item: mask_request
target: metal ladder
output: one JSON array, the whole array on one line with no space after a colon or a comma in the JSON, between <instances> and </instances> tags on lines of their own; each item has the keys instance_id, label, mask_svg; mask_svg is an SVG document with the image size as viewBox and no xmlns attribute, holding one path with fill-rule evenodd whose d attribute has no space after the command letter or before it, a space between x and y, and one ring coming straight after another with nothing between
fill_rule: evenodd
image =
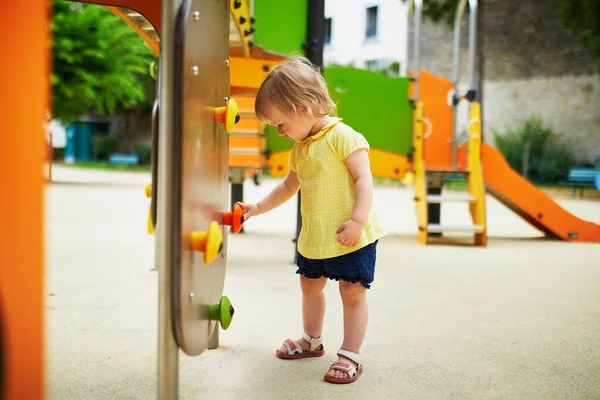
<instances>
[{"instance_id":1,"label":"metal ladder","mask_svg":"<svg viewBox=\"0 0 600 400\"><path fill-rule=\"evenodd\" d=\"M413 157L414 161L415 203L418 225L418 243L429 244L434 237L439 237L446 233L464 233L472 235L474 245L486 247L487 241L485 188L481 160L482 131L481 126L481 106L476 100L476 85L474 79L475 57L475 35L477 0L468 0L470 11L469 54L469 77L470 89L462 96L458 96L460 33L460 23L466 6L467 0L461 0L456 12L454 35L454 93L452 97L452 105L454 113L452 148L452 167L446 170L427 169L424 159L424 150L427 137L432 133L430 124L425 120L423 112L424 105L419 99L419 74L420 62L419 33L421 21L422 1L414 1L414 29L415 33L413 50L415 66L413 102L415 108L413 125L414 149ZM457 160L456 107L463 100L469 101L469 119L467 144L463 148L466 153L466 166L458 166ZM440 223L440 204L461 202L468 206L472 222L462 225L444 225ZM443 183L453 176L459 176L467 182L467 192L457 195L442 194ZM412 1L409 8L409 18L412 17ZM432 213L432 205L439 206ZM424 129L427 124L428 130Z\"/></svg>"}]
</instances>

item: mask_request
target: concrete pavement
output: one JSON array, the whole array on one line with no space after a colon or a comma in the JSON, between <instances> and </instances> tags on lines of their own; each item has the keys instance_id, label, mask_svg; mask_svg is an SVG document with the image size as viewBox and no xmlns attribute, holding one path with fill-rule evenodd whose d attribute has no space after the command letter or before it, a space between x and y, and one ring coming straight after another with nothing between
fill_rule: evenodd
<instances>
[{"instance_id":1,"label":"concrete pavement","mask_svg":"<svg viewBox=\"0 0 600 400\"><path fill-rule=\"evenodd\" d=\"M420 246L415 242L416 224L411 190L378 186L375 192L375 206L390 234L379 243L376 279L369 293L370 322L363 350L365 373L354 385L332 385L321 381L342 339L342 309L335 281L326 286L328 306L324 332L326 355L318 359L294 361L277 360L273 353L283 339L301 334L300 292L293 262L295 201L246 223L246 234L229 236L228 267L224 291L237 309L231 327L220 334L221 347L193 358L180 354L180 399L339 399L358 396L379 399L600 399L600 247L596 244L576 244L538 239L539 233L492 199L488 202L489 246L485 249L460 246ZM49 399L156 399L157 273L153 272L154 238L145 233L148 202L142 187L151 180L147 173L112 173L55 167L53 174L58 183L48 185L46 210L48 394ZM564 200L560 204L583 218L600 222L600 203ZM268 180L256 188L249 179L245 186L247 201L257 200L271 189L276 181ZM441 218L447 222L469 217L465 207L446 207Z\"/></svg>"}]
</instances>

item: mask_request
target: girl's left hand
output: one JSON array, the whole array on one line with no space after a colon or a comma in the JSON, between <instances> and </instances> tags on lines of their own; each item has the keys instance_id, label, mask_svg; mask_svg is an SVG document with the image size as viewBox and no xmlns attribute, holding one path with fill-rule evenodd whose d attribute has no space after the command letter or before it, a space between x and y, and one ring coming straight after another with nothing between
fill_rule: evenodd
<instances>
[{"instance_id":1,"label":"girl's left hand","mask_svg":"<svg viewBox=\"0 0 600 400\"><path fill-rule=\"evenodd\" d=\"M337 239L339 243L345 246L352 247L356 246L360 238L364 225L357 222L351 219L347 221L340 226L336 232L339 235Z\"/></svg>"}]
</instances>

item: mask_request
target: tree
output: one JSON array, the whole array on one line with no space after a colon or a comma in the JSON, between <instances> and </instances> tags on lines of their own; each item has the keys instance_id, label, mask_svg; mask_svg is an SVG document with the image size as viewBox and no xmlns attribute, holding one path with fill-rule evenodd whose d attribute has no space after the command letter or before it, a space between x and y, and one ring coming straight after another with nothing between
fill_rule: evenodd
<instances>
[{"instance_id":1,"label":"tree","mask_svg":"<svg viewBox=\"0 0 600 400\"><path fill-rule=\"evenodd\" d=\"M571 32L580 37L584 45L596 63L597 70L600 72L600 0L581 0L577 1L569 0L554 0L557 10L557 14L559 21L566 30Z\"/></svg>"},{"instance_id":2,"label":"tree","mask_svg":"<svg viewBox=\"0 0 600 400\"><path fill-rule=\"evenodd\" d=\"M425 17L436 23L438 23L442 21L446 22L449 26L453 26L457 7L459 3L459 0L425 0L423 3L423 13Z\"/></svg>"},{"instance_id":3,"label":"tree","mask_svg":"<svg viewBox=\"0 0 600 400\"><path fill-rule=\"evenodd\" d=\"M53 68L51 76L51 84L53 92L53 118L66 123L72 122L93 110L102 115L110 115L121 109L129 109L148 101L143 77L149 74L149 67L154 58L153 54L134 30L118 17L101 6L54 0L53 5L52 34Z\"/></svg>"}]
</instances>

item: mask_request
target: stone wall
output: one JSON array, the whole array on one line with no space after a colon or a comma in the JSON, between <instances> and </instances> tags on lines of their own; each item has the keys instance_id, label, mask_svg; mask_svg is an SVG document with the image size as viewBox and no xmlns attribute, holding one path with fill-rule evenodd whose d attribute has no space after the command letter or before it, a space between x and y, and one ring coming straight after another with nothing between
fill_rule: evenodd
<instances>
[{"instance_id":1,"label":"stone wall","mask_svg":"<svg viewBox=\"0 0 600 400\"><path fill-rule=\"evenodd\" d=\"M571 150L581 159L592 162L600 158L600 77L595 70L593 62L579 39L562 28L555 14L555 9L551 1L522 0L518 1L485 0L483 31L485 58L483 99L484 121L484 133L487 141L492 141L492 130L502 131L515 128L524 120L532 116L539 116L545 125L560 133L564 133ZM426 20L421 27L421 68L452 80L453 55L453 29L445 24L434 24ZM461 62L460 87L464 90L467 85L468 12L466 11L461 29ZM459 129L465 128L467 118L465 108L460 106Z\"/></svg>"}]
</instances>

